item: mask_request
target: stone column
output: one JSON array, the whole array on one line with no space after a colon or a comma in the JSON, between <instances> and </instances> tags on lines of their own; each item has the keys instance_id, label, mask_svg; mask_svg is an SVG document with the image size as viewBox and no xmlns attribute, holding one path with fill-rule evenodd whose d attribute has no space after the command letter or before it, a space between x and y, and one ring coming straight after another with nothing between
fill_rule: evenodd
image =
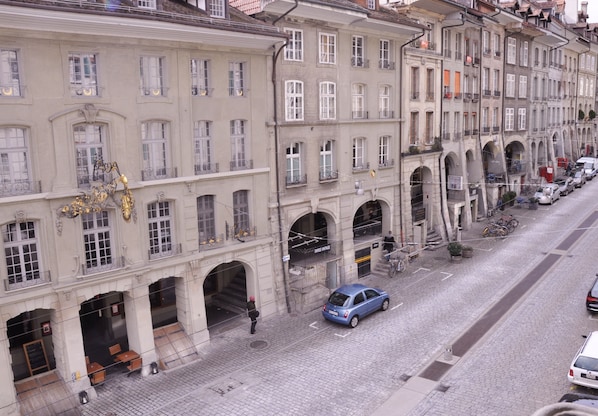
<instances>
[{"instance_id":1,"label":"stone column","mask_svg":"<svg viewBox=\"0 0 598 416\"><path fill-rule=\"evenodd\" d=\"M152 324L151 309L149 297L149 286L142 284L143 282L139 281L140 284L129 291L123 294L129 349L138 352L142 358L143 364L142 376L150 374L150 363L156 362L157 358L155 348Z\"/></svg>"},{"instance_id":2,"label":"stone column","mask_svg":"<svg viewBox=\"0 0 598 416\"><path fill-rule=\"evenodd\" d=\"M11 359L9 347L9 341L7 337L7 331L6 320L2 320L0 324L0 374L7 375L0 378L0 408L5 415L10 416L18 416L20 413L17 403L16 392L13 380L13 374L11 366Z\"/></svg>"}]
</instances>

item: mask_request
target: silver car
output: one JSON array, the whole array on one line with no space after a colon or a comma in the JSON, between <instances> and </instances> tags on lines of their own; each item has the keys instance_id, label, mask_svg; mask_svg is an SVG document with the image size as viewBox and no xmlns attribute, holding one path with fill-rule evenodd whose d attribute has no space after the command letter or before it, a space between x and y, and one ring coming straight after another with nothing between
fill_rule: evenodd
<instances>
[{"instance_id":1,"label":"silver car","mask_svg":"<svg viewBox=\"0 0 598 416\"><path fill-rule=\"evenodd\" d=\"M538 199L538 204L548 204L552 205L556 200L560 199L560 188L558 184L554 183L551 183L538 188L534 196Z\"/></svg>"},{"instance_id":2,"label":"silver car","mask_svg":"<svg viewBox=\"0 0 598 416\"><path fill-rule=\"evenodd\" d=\"M586 184L587 178L586 174L584 169L579 169L574 173L573 180L576 188L581 188L582 186Z\"/></svg>"}]
</instances>

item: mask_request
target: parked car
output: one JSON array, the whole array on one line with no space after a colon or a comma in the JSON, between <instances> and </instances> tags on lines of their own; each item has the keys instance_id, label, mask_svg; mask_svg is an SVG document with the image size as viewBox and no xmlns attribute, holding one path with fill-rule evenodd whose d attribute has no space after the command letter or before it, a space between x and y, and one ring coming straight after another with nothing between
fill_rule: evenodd
<instances>
[{"instance_id":1,"label":"parked car","mask_svg":"<svg viewBox=\"0 0 598 416\"><path fill-rule=\"evenodd\" d=\"M572 403L585 406L590 407L598 408L598 397L590 394L572 393L567 393L562 396L559 401L560 402Z\"/></svg>"},{"instance_id":2,"label":"parked car","mask_svg":"<svg viewBox=\"0 0 598 416\"><path fill-rule=\"evenodd\" d=\"M584 169L579 169L574 172L573 176L573 180L576 188L580 188L584 185L586 184L587 178L586 174Z\"/></svg>"},{"instance_id":3,"label":"parked car","mask_svg":"<svg viewBox=\"0 0 598 416\"><path fill-rule=\"evenodd\" d=\"M563 197L567 195L575 190L575 185L572 177L559 177L554 180L555 184L559 185L560 193Z\"/></svg>"},{"instance_id":4,"label":"parked car","mask_svg":"<svg viewBox=\"0 0 598 416\"><path fill-rule=\"evenodd\" d=\"M556 200L560 199L560 188L558 184L555 183L551 183L538 188L534 196L538 201L539 204L548 204L552 205Z\"/></svg>"},{"instance_id":5,"label":"parked car","mask_svg":"<svg viewBox=\"0 0 598 416\"><path fill-rule=\"evenodd\" d=\"M598 171L598 158L588 157L582 157L576 161L576 168L585 170L587 180L592 180L596 175Z\"/></svg>"},{"instance_id":6,"label":"parked car","mask_svg":"<svg viewBox=\"0 0 598 416\"><path fill-rule=\"evenodd\" d=\"M352 328L356 327L361 319L374 312L380 310L387 310L390 302L388 293L380 289L373 288L360 284L349 284L337 288L329 297L327 302L324 306L322 312L323 317L330 321L350 326Z\"/></svg>"},{"instance_id":7,"label":"parked car","mask_svg":"<svg viewBox=\"0 0 598 416\"><path fill-rule=\"evenodd\" d=\"M568 379L571 383L591 388L598 388L598 331L594 331L587 336L585 341L572 360L568 374Z\"/></svg>"},{"instance_id":8,"label":"parked car","mask_svg":"<svg viewBox=\"0 0 598 416\"><path fill-rule=\"evenodd\" d=\"M587 294L586 299L586 306L587 310L593 313L598 312L598 273L597 277L593 283Z\"/></svg>"}]
</instances>

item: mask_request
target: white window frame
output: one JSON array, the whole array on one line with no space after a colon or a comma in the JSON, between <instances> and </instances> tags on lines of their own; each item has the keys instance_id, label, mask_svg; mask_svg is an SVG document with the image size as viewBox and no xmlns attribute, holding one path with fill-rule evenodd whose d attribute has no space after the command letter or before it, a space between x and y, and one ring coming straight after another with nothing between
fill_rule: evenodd
<instances>
[{"instance_id":1,"label":"white window frame","mask_svg":"<svg viewBox=\"0 0 598 416\"><path fill-rule=\"evenodd\" d=\"M319 102L320 102L319 108L320 120L336 120L336 83L328 81L324 81L320 83L320 98Z\"/></svg>"},{"instance_id":2,"label":"white window frame","mask_svg":"<svg viewBox=\"0 0 598 416\"><path fill-rule=\"evenodd\" d=\"M524 67L528 67L529 51L529 46L528 41L523 41L520 47L520 65Z\"/></svg>"},{"instance_id":3,"label":"white window frame","mask_svg":"<svg viewBox=\"0 0 598 416\"><path fill-rule=\"evenodd\" d=\"M192 88L191 92L193 96L210 96L210 77L211 73L210 66L210 60L204 59L191 59L190 63L191 83Z\"/></svg>"},{"instance_id":4,"label":"white window frame","mask_svg":"<svg viewBox=\"0 0 598 416\"><path fill-rule=\"evenodd\" d=\"M289 40L285 48L285 52L284 56L286 61L303 61L303 30L291 28L285 28L285 33L289 36Z\"/></svg>"},{"instance_id":5,"label":"white window frame","mask_svg":"<svg viewBox=\"0 0 598 416\"><path fill-rule=\"evenodd\" d=\"M380 39L379 44L379 68L386 69L393 69L391 63L391 41L386 39Z\"/></svg>"},{"instance_id":6,"label":"white window frame","mask_svg":"<svg viewBox=\"0 0 598 416\"><path fill-rule=\"evenodd\" d=\"M93 179L94 168L96 160L100 159L104 159L104 154L106 143L107 126L100 124L78 124L73 127L73 133L76 156L77 180L78 186L89 187Z\"/></svg>"},{"instance_id":7,"label":"white window frame","mask_svg":"<svg viewBox=\"0 0 598 416\"><path fill-rule=\"evenodd\" d=\"M483 30L482 43L482 51L483 55L490 54L491 51L490 46L490 32L486 30Z\"/></svg>"},{"instance_id":8,"label":"white window frame","mask_svg":"<svg viewBox=\"0 0 598 416\"><path fill-rule=\"evenodd\" d=\"M378 144L378 167L387 167L392 165L392 162L390 154L391 136L389 135L383 135L379 137Z\"/></svg>"},{"instance_id":9,"label":"white window frame","mask_svg":"<svg viewBox=\"0 0 598 416\"><path fill-rule=\"evenodd\" d=\"M215 195L203 195L196 198L198 226L198 232L199 244L202 245L211 244L217 240L216 231Z\"/></svg>"},{"instance_id":10,"label":"white window frame","mask_svg":"<svg viewBox=\"0 0 598 416\"><path fill-rule=\"evenodd\" d=\"M518 97L521 98L527 98L527 76L525 75L521 75L519 76L519 80Z\"/></svg>"},{"instance_id":11,"label":"white window frame","mask_svg":"<svg viewBox=\"0 0 598 416\"><path fill-rule=\"evenodd\" d=\"M319 32L319 64L328 64L332 65L336 64L336 34L323 32Z\"/></svg>"},{"instance_id":12,"label":"white window frame","mask_svg":"<svg viewBox=\"0 0 598 416\"><path fill-rule=\"evenodd\" d=\"M173 232L171 212L171 203L168 201L158 201L148 204L147 210L148 216L148 225L149 253L150 259L160 257L171 255L173 254Z\"/></svg>"},{"instance_id":13,"label":"white window frame","mask_svg":"<svg viewBox=\"0 0 598 416\"><path fill-rule=\"evenodd\" d=\"M527 125L526 114L527 116L526 108L518 108L518 130L526 130L527 126Z\"/></svg>"},{"instance_id":14,"label":"white window frame","mask_svg":"<svg viewBox=\"0 0 598 416\"><path fill-rule=\"evenodd\" d=\"M141 96L166 96L165 85L165 58L161 56L140 56L140 78Z\"/></svg>"},{"instance_id":15,"label":"white window frame","mask_svg":"<svg viewBox=\"0 0 598 416\"><path fill-rule=\"evenodd\" d=\"M365 67L366 60L365 59L365 37L360 35L352 35L352 66L359 67Z\"/></svg>"},{"instance_id":16,"label":"white window frame","mask_svg":"<svg viewBox=\"0 0 598 416\"><path fill-rule=\"evenodd\" d=\"M378 99L379 109L379 118L384 119L391 118L392 116L390 108L391 93L391 89L390 85L379 85L379 95Z\"/></svg>"},{"instance_id":17,"label":"white window frame","mask_svg":"<svg viewBox=\"0 0 598 416\"><path fill-rule=\"evenodd\" d=\"M0 49L0 97L20 97L22 92L21 87L19 57L19 51L15 49Z\"/></svg>"},{"instance_id":18,"label":"white window frame","mask_svg":"<svg viewBox=\"0 0 598 416\"><path fill-rule=\"evenodd\" d=\"M517 41L516 39L512 37L508 37L507 40L507 50L506 63L509 64L516 64L516 47Z\"/></svg>"},{"instance_id":19,"label":"white window frame","mask_svg":"<svg viewBox=\"0 0 598 416\"><path fill-rule=\"evenodd\" d=\"M9 223L2 226L2 231L4 254L4 258L6 266L6 281L9 290L17 289L37 284L43 282L42 275L41 254L39 250L38 231L38 223L31 221Z\"/></svg>"},{"instance_id":20,"label":"white window frame","mask_svg":"<svg viewBox=\"0 0 598 416\"><path fill-rule=\"evenodd\" d=\"M207 120L199 120L194 123L194 170L196 175L204 173L214 172L215 168L213 165L213 143L211 134L212 130L212 122Z\"/></svg>"},{"instance_id":21,"label":"white window frame","mask_svg":"<svg viewBox=\"0 0 598 416\"><path fill-rule=\"evenodd\" d=\"M506 107L508 108L505 108L505 118L504 123L505 127L505 131L513 131L514 129L514 108L510 107Z\"/></svg>"},{"instance_id":22,"label":"white window frame","mask_svg":"<svg viewBox=\"0 0 598 416\"><path fill-rule=\"evenodd\" d=\"M334 160L334 140L328 140L321 144L320 149L319 167L320 173L319 171L320 180L334 179L336 176Z\"/></svg>"},{"instance_id":23,"label":"white window frame","mask_svg":"<svg viewBox=\"0 0 598 416\"><path fill-rule=\"evenodd\" d=\"M300 142L292 142L286 149L286 184L296 184L301 183L303 174L302 169L302 150L303 144Z\"/></svg>"},{"instance_id":24,"label":"white window frame","mask_svg":"<svg viewBox=\"0 0 598 416\"><path fill-rule=\"evenodd\" d=\"M495 58L500 56L501 47L500 34L496 33L494 33L493 36L493 48Z\"/></svg>"},{"instance_id":25,"label":"white window frame","mask_svg":"<svg viewBox=\"0 0 598 416\"><path fill-rule=\"evenodd\" d=\"M30 169L28 135L28 131L22 128L16 127L0 127L0 196L27 194L33 192Z\"/></svg>"},{"instance_id":26,"label":"white window frame","mask_svg":"<svg viewBox=\"0 0 598 416\"><path fill-rule=\"evenodd\" d=\"M510 74L510 73L506 75L505 96L511 98L515 98L515 74Z\"/></svg>"},{"instance_id":27,"label":"white window frame","mask_svg":"<svg viewBox=\"0 0 598 416\"><path fill-rule=\"evenodd\" d=\"M352 166L353 170L362 170L367 168L366 157L366 137L357 137L353 139L352 154Z\"/></svg>"},{"instance_id":28,"label":"white window frame","mask_svg":"<svg viewBox=\"0 0 598 416\"><path fill-rule=\"evenodd\" d=\"M168 170L169 166L168 159L168 134L169 124L163 121L152 120L142 123L141 128L142 158L143 180L151 180L169 178Z\"/></svg>"},{"instance_id":29,"label":"white window frame","mask_svg":"<svg viewBox=\"0 0 598 416\"><path fill-rule=\"evenodd\" d=\"M247 124L246 120L237 119L230 121L231 158L231 166L232 170L245 169L249 167L249 163L247 151L247 145L246 130Z\"/></svg>"},{"instance_id":30,"label":"white window frame","mask_svg":"<svg viewBox=\"0 0 598 416\"><path fill-rule=\"evenodd\" d=\"M207 0L209 10L208 11L210 17L215 18L225 18L226 16L226 1L224 0Z\"/></svg>"},{"instance_id":31,"label":"white window frame","mask_svg":"<svg viewBox=\"0 0 598 416\"><path fill-rule=\"evenodd\" d=\"M302 81L294 80L285 81L285 121L302 121L304 118L304 84Z\"/></svg>"},{"instance_id":32,"label":"white window frame","mask_svg":"<svg viewBox=\"0 0 598 416\"><path fill-rule=\"evenodd\" d=\"M229 81L229 96L234 97L241 97L246 94L245 87L247 73L246 68L247 66L245 62L229 62L228 83Z\"/></svg>"},{"instance_id":33,"label":"white window frame","mask_svg":"<svg viewBox=\"0 0 598 416\"><path fill-rule=\"evenodd\" d=\"M142 9L148 9L155 10L156 8L156 0L137 0L137 7L141 8Z\"/></svg>"},{"instance_id":34,"label":"white window frame","mask_svg":"<svg viewBox=\"0 0 598 416\"><path fill-rule=\"evenodd\" d=\"M233 233L236 238L241 238L251 234L250 224L249 203L249 190L239 190L234 192L233 193Z\"/></svg>"},{"instance_id":35,"label":"white window frame","mask_svg":"<svg viewBox=\"0 0 598 416\"><path fill-rule=\"evenodd\" d=\"M69 79L71 96L84 96L86 97L98 95L97 58L96 53L76 53L72 52L68 54Z\"/></svg>"},{"instance_id":36,"label":"white window frame","mask_svg":"<svg viewBox=\"0 0 598 416\"><path fill-rule=\"evenodd\" d=\"M366 85L361 83L353 83L351 88L352 96L352 119L362 119L367 118L366 105L365 101L366 93Z\"/></svg>"},{"instance_id":37,"label":"white window frame","mask_svg":"<svg viewBox=\"0 0 598 416\"><path fill-rule=\"evenodd\" d=\"M114 259L114 253L112 247L112 235L110 216L107 210L80 215L83 228L83 232L85 259L85 273L92 272L98 272L113 269Z\"/></svg>"}]
</instances>

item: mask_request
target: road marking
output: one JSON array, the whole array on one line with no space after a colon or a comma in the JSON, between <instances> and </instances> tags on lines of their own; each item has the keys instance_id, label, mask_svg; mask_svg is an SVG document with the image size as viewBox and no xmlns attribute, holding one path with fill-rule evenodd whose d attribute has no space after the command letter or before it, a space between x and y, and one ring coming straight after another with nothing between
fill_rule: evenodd
<instances>
[{"instance_id":1,"label":"road marking","mask_svg":"<svg viewBox=\"0 0 598 416\"><path fill-rule=\"evenodd\" d=\"M317 330L320 328L316 327L317 321L315 321L308 326L310 327Z\"/></svg>"},{"instance_id":2,"label":"road marking","mask_svg":"<svg viewBox=\"0 0 598 416\"><path fill-rule=\"evenodd\" d=\"M350 335L350 332L345 333L344 335L341 335L336 333L333 335L344 338L349 335Z\"/></svg>"},{"instance_id":3,"label":"road marking","mask_svg":"<svg viewBox=\"0 0 598 416\"><path fill-rule=\"evenodd\" d=\"M453 275L452 273L442 272L439 273L446 275L445 277L440 280L443 281L449 278Z\"/></svg>"},{"instance_id":4,"label":"road marking","mask_svg":"<svg viewBox=\"0 0 598 416\"><path fill-rule=\"evenodd\" d=\"M486 249L482 248L480 248L476 247L475 249L479 251L484 251L489 252L493 250L493 248Z\"/></svg>"},{"instance_id":5,"label":"road marking","mask_svg":"<svg viewBox=\"0 0 598 416\"><path fill-rule=\"evenodd\" d=\"M411 273L414 274L420 271L430 271L430 269L425 268L421 267L419 268L413 272Z\"/></svg>"},{"instance_id":6,"label":"road marking","mask_svg":"<svg viewBox=\"0 0 598 416\"><path fill-rule=\"evenodd\" d=\"M391 310L394 310L398 308L403 305L403 302L402 302L396 306L392 307Z\"/></svg>"}]
</instances>

